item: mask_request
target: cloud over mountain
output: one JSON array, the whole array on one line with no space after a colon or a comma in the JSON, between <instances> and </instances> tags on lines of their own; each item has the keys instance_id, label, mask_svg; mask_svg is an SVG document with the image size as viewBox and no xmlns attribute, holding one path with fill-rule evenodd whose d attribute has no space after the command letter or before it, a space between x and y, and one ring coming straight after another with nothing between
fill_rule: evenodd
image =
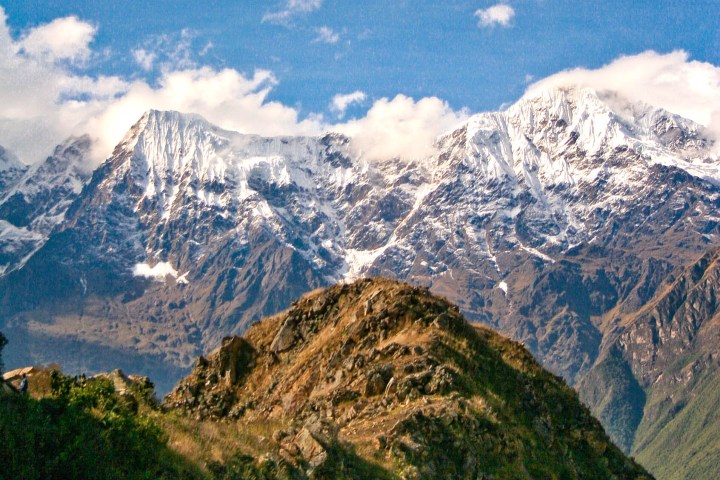
<instances>
[{"instance_id":1,"label":"cloud over mountain","mask_svg":"<svg viewBox=\"0 0 720 480\"><path fill-rule=\"evenodd\" d=\"M416 159L424 157L434 152L434 142L438 135L451 128L467 118L467 112L455 112L447 103L436 97L423 98L417 101L404 95L398 95L391 100L384 98L375 102L365 117L353 120L341 125L335 125L334 128L353 138L353 143L366 157L374 160L401 157L405 159Z\"/></svg>"},{"instance_id":2,"label":"cloud over mountain","mask_svg":"<svg viewBox=\"0 0 720 480\"><path fill-rule=\"evenodd\" d=\"M709 128L716 137L720 138L720 67L707 63L690 60L688 53L680 50L665 54L649 51L630 56L623 56L598 69L578 68L561 72L536 82L529 87L528 94L551 87L580 85L593 88L599 91L613 91L628 100L661 107L669 111L697 122Z\"/></svg>"}]
</instances>

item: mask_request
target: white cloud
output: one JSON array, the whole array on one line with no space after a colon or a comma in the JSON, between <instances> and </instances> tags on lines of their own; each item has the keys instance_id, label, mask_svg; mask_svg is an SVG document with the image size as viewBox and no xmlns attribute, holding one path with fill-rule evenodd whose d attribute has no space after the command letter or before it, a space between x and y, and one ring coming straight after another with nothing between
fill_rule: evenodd
<instances>
[{"instance_id":1,"label":"white cloud","mask_svg":"<svg viewBox=\"0 0 720 480\"><path fill-rule=\"evenodd\" d=\"M340 118L344 117L346 110L351 104L364 102L366 98L366 94L363 92L358 90L348 94L338 94L333 97L330 106L330 110L334 112Z\"/></svg>"},{"instance_id":2,"label":"white cloud","mask_svg":"<svg viewBox=\"0 0 720 480\"><path fill-rule=\"evenodd\" d=\"M187 278L189 271L181 275L175 270L169 262L160 262L151 267L148 263L138 263L133 268L133 275L152 279L158 281L166 281L168 276L172 277L175 281L176 284L188 284L189 282Z\"/></svg>"},{"instance_id":3,"label":"white cloud","mask_svg":"<svg viewBox=\"0 0 720 480\"><path fill-rule=\"evenodd\" d=\"M4 10L0 7L0 144L14 152L25 162L32 163L48 155L53 147L67 137L84 113L73 98L85 94L93 98L103 98L123 90L124 81L102 77L94 79L69 73L66 62L58 62L62 59L78 61L90 55L86 48L93 38L86 38L81 42L60 40L54 51L43 48L40 39L45 37L47 25L38 27L17 41L13 39L7 26ZM51 22L52 30L64 22ZM69 23L75 25L84 23L75 20Z\"/></svg>"},{"instance_id":4,"label":"white cloud","mask_svg":"<svg viewBox=\"0 0 720 480\"><path fill-rule=\"evenodd\" d=\"M283 25L288 25L288 24L292 18L298 15L312 12L320 8L322 4L322 0L288 0L284 8L277 12L269 13L265 14L262 19L262 23L269 23Z\"/></svg>"},{"instance_id":5,"label":"white cloud","mask_svg":"<svg viewBox=\"0 0 720 480\"><path fill-rule=\"evenodd\" d=\"M662 108L706 126L720 139L720 68L711 64L697 61L690 61L687 53L683 51L661 54L650 50L640 54L620 57L607 65L595 70L580 68L561 72L539 81L529 87L527 94L530 95L539 90L553 87L578 85L592 88L598 91L612 91L633 102L641 102Z\"/></svg>"},{"instance_id":6,"label":"white cloud","mask_svg":"<svg viewBox=\"0 0 720 480\"><path fill-rule=\"evenodd\" d=\"M154 65L160 65L160 75L152 85L142 79L129 81L116 77L91 77L74 73L65 65L48 58L29 57L21 51L20 40L13 39L7 26L4 10L0 7L0 145L13 152L26 163L35 163L51 153L53 148L72 134L88 133L94 140L94 162L100 162L106 158L128 129L146 111L151 108L199 113L212 122L232 130L270 135L319 134L322 130L321 118L316 116L300 121L297 109L267 99L267 95L277 82L271 72L259 70L248 76L232 69L217 70L207 67L197 67L189 45L193 35L185 30L177 37L179 45L173 46L167 38L154 39L161 44L164 57L156 59ZM144 56L136 53L136 58L150 63L147 57L157 53L144 48Z\"/></svg>"},{"instance_id":7,"label":"white cloud","mask_svg":"<svg viewBox=\"0 0 720 480\"><path fill-rule=\"evenodd\" d=\"M156 66L162 71L168 71L198 67L198 58L206 55L213 46L212 42L207 42L196 56L193 43L197 35L193 30L185 28L178 32L147 36L131 53L136 62L144 71L152 71Z\"/></svg>"},{"instance_id":8,"label":"white cloud","mask_svg":"<svg viewBox=\"0 0 720 480\"><path fill-rule=\"evenodd\" d=\"M514 17L515 13L514 9L509 5L500 3L502 4L497 4L486 9L479 9L475 12L474 16L478 17L478 27L484 28L498 25L509 28L511 19Z\"/></svg>"},{"instance_id":9,"label":"white cloud","mask_svg":"<svg viewBox=\"0 0 720 480\"><path fill-rule=\"evenodd\" d=\"M80 20L75 16L59 18L47 24L41 25L28 31L18 42L18 46L27 56L41 59L52 62L60 60L67 60L74 63L81 63L89 59L91 51L89 45L94 38L97 29L89 23Z\"/></svg>"},{"instance_id":10,"label":"white cloud","mask_svg":"<svg viewBox=\"0 0 720 480\"><path fill-rule=\"evenodd\" d=\"M175 278L178 272L167 262L160 262L151 267L146 263L139 263L134 266L133 271L133 276L141 276L147 278L151 278L162 281L169 275Z\"/></svg>"},{"instance_id":11,"label":"white cloud","mask_svg":"<svg viewBox=\"0 0 720 480\"><path fill-rule=\"evenodd\" d=\"M136 62L143 70L148 71L153 70L154 63L157 58L157 54L148 51L142 48L138 48L131 51Z\"/></svg>"},{"instance_id":12,"label":"white cloud","mask_svg":"<svg viewBox=\"0 0 720 480\"><path fill-rule=\"evenodd\" d=\"M214 48L214 45L212 41L208 41L199 53L199 54L201 57L207 55L210 50Z\"/></svg>"},{"instance_id":13,"label":"white cloud","mask_svg":"<svg viewBox=\"0 0 720 480\"><path fill-rule=\"evenodd\" d=\"M317 37L313 41L313 43L321 43L334 44L338 42L340 38L340 35L332 29L326 26L316 29Z\"/></svg>"},{"instance_id":14,"label":"white cloud","mask_svg":"<svg viewBox=\"0 0 720 480\"><path fill-rule=\"evenodd\" d=\"M424 158L435 153L435 141L438 136L461 123L468 115L466 111L457 112L452 110L447 103L435 97L428 97L416 101L404 95L397 95L392 101L384 98L375 102L365 117L334 126L333 129L352 137L352 143L365 158L372 160L398 158L409 160Z\"/></svg>"}]
</instances>

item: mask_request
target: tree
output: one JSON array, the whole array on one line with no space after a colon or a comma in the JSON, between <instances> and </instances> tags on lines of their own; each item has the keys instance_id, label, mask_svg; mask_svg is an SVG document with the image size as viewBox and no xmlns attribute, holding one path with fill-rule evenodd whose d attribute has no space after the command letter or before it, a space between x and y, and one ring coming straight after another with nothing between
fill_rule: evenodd
<instances>
[{"instance_id":1,"label":"tree","mask_svg":"<svg viewBox=\"0 0 720 480\"><path fill-rule=\"evenodd\" d=\"M4 367L4 364L2 360L2 351L3 347L7 344L7 339L1 331L0 334L0 375L2 375Z\"/></svg>"}]
</instances>

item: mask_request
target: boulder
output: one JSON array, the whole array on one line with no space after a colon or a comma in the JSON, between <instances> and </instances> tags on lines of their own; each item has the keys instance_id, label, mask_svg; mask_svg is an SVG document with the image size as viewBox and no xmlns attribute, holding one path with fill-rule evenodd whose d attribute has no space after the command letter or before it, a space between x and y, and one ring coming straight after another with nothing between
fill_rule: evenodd
<instances>
[{"instance_id":1,"label":"boulder","mask_svg":"<svg viewBox=\"0 0 720 480\"><path fill-rule=\"evenodd\" d=\"M309 429L306 427L300 430L293 440L293 444L297 447L297 449L302 456L308 463L311 468L315 469L324 463L328 458L328 453L324 446L314 438Z\"/></svg>"},{"instance_id":2,"label":"boulder","mask_svg":"<svg viewBox=\"0 0 720 480\"><path fill-rule=\"evenodd\" d=\"M271 351L275 353L279 353L290 349L294 345L296 336L296 325L292 318L288 318L283 324L274 338L270 346Z\"/></svg>"}]
</instances>

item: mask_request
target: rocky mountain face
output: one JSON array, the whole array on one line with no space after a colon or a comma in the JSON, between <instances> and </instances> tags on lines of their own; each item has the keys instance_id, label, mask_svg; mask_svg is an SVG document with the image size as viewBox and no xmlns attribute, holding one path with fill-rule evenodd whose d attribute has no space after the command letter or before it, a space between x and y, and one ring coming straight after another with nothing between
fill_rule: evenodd
<instances>
[{"instance_id":1,"label":"rocky mountain face","mask_svg":"<svg viewBox=\"0 0 720 480\"><path fill-rule=\"evenodd\" d=\"M634 451L638 459L663 478L712 478L720 468L720 453L717 406L718 398L718 360L720 356L720 250L714 249L689 266L675 281L639 310L617 319L620 326L609 336L599 360L580 385L581 395L616 438L624 439L623 446Z\"/></svg>"},{"instance_id":2,"label":"rocky mountain face","mask_svg":"<svg viewBox=\"0 0 720 480\"><path fill-rule=\"evenodd\" d=\"M21 176L27 171L28 167L21 162L11 153L1 146L0 147L0 188L4 191L6 190L16 183Z\"/></svg>"},{"instance_id":3,"label":"rocky mountain face","mask_svg":"<svg viewBox=\"0 0 720 480\"><path fill-rule=\"evenodd\" d=\"M87 137L71 138L61 145L44 161L31 167L22 164L0 147L0 272L5 274L22 267L27 259L44 244L53 228L64 220L65 213L70 204L76 199L84 184L90 177L85 161L90 147L90 139Z\"/></svg>"},{"instance_id":4,"label":"rocky mountain face","mask_svg":"<svg viewBox=\"0 0 720 480\"><path fill-rule=\"evenodd\" d=\"M650 317L633 316L668 289L683 269L719 243L720 165L701 127L665 111L586 89L557 89L529 95L504 112L479 114L437 140L437 154L425 159L369 161L341 135L265 138L225 131L194 115L152 111L143 116L88 182L48 233L39 233L26 254L0 277L0 311L3 331L11 338L7 361L24 364L60 360L68 371L123 369L148 374L166 391L201 352L218 346L225 335L243 332L252 322L288 307L293 299L317 287L366 276L386 276L421 285L457 304L467 319L488 325L523 343L547 368L577 387L608 426L627 424L629 428L608 428L612 436L627 452L637 447L636 432L648 413L647 381L675 355L684 355L690 344L678 343L658 365L652 364L656 342ZM585 379L625 379L611 393Z\"/></svg>"},{"instance_id":5,"label":"rocky mountain face","mask_svg":"<svg viewBox=\"0 0 720 480\"><path fill-rule=\"evenodd\" d=\"M612 445L597 422L579 402L576 393L555 376L543 370L522 346L503 338L486 328L469 326L456 307L432 295L427 290L388 280L362 280L309 294L293 304L288 311L253 325L243 337L227 337L215 352L198 360L193 370L165 399L165 406L198 418L233 419L248 427L260 422L275 425L268 448L275 462L286 462L316 478L337 478L347 451L374 462L394 478L484 478L526 476L537 478L650 478L646 472Z\"/></svg>"}]
</instances>

